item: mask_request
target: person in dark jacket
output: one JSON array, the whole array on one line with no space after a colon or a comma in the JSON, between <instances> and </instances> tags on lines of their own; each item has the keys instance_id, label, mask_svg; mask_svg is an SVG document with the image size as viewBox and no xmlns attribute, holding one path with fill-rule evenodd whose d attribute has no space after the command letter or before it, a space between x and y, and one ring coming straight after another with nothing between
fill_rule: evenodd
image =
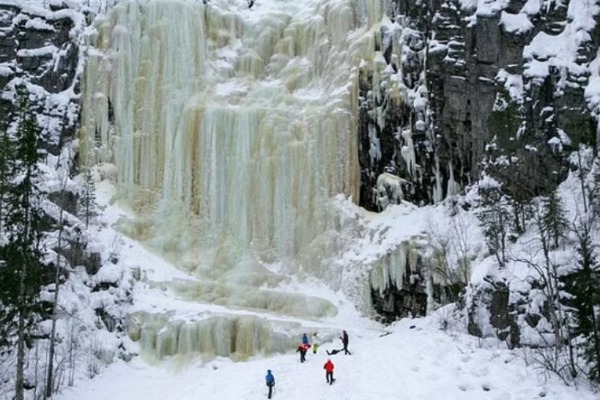
<instances>
[{"instance_id":1,"label":"person in dark jacket","mask_svg":"<svg viewBox=\"0 0 600 400\"><path fill-rule=\"evenodd\" d=\"M351 355L351 354L348 349L348 346L349 340L347 332L344 329L342 336L339 338L342 340L344 353L346 355Z\"/></svg>"},{"instance_id":2,"label":"person in dark jacket","mask_svg":"<svg viewBox=\"0 0 600 400\"><path fill-rule=\"evenodd\" d=\"M306 361L305 357L307 352L307 346L303 344L299 345L296 351L300 353L300 359L301 363L302 363Z\"/></svg>"},{"instance_id":3,"label":"person in dark jacket","mask_svg":"<svg viewBox=\"0 0 600 400\"><path fill-rule=\"evenodd\" d=\"M275 379L271 371L272 370L268 370L265 378L266 380L266 384L268 388L268 399L271 399L272 395L273 388L275 384Z\"/></svg>"},{"instance_id":4,"label":"person in dark jacket","mask_svg":"<svg viewBox=\"0 0 600 400\"><path fill-rule=\"evenodd\" d=\"M324 368L326 371L326 381L331 385L335 380L333 377L334 365L331 360L332 359L328 359L324 366Z\"/></svg>"},{"instance_id":5,"label":"person in dark jacket","mask_svg":"<svg viewBox=\"0 0 600 400\"><path fill-rule=\"evenodd\" d=\"M307 335L305 332L302 336L302 343L303 345L307 345L309 344L309 340Z\"/></svg>"}]
</instances>

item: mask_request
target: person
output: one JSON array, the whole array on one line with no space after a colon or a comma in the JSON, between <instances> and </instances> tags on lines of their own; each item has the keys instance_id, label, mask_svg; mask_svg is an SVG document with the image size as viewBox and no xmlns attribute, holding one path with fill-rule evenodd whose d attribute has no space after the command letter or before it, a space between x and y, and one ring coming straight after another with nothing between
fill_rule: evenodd
<instances>
[{"instance_id":1,"label":"person","mask_svg":"<svg viewBox=\"0 0 600 400\"><path fill-rule=\"evenodd\" d=\"M302 336L302 344L304 345L308 345L309 343L309 341L306 333L305 332Z\"/></svg>"},{"instance_id":2,"label":"person","mask_svg":"<svg viewBox=\"0 0 600 400\"><path fill-rule=\"evenodd\" d=\"M326 371L326 381L331 385L335 380L333 377L334 365L331 360L332 359L328 359L326 363L324 364L324 368Z\"/></svg>"},{"instance_id":3,"label":"person","mask_svg":"<svg viewBox=\"0 0 600 400\"><path fill-rule=\"evenodd\" d=\"M266 384L268 388L268 399L271 399L272 395L273 388L275 384L275 379L273 375L271 370L269 370L267 371L266 380Z\"/></svg>"},{"instance_id":4,"label":"person","mask_svg":"<svg viewBox=\"0 0 600 400\"><path fill-rule=\"evenodd\" d=\"M318 340L317 333L315 332L312 337L312 342L313 354L317 354L318 349L319 345Z\"/></svg>"},{"instance_id":5,"label":"person","mask_svg":"<svg viewBox=\"0 0 600 400\"><path fill-rule=\"evenodd\" d=\"M342 336L339 338L342 340L344 353L346 355L351 355L351 354L348 349L348 346L349 340L347 332L344 329Z\"/></svg>"},{"instance_id":6,"label":"person","mask_svg":"<svg viewBox=\"0 0 600 400\"><path fill-rule=\"evenodd\" d=\"M327 354L330 355L335 355L340 352L344 350L343 349L337 350L338 349L333 349L331 352L327 350L326 351Z\"/></svg>"},{"instance_id":7,"label":"person","mask_svg":"<svg viewBox=\"0 0 600 400\"><path fill-rule=\"evenodd\" d=\"M304 344L300 344L297 349L296 352L300 352L300 359L301 363L302 363L306 361L305 356L306 356L307 348Z\"/></svg>"}]
</instances>

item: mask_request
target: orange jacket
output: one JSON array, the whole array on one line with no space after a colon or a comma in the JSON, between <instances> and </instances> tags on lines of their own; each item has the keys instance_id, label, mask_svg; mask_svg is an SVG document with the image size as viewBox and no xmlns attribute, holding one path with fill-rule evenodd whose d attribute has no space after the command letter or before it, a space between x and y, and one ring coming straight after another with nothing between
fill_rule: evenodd
<instances>
[{"instance_id":1,"label":"orange jacket","mask_svg":"<svg viewBox=\"0 0 600 400\"><path fill-rule=\"evenodd\" d=\"M334 364L330 361L332 360L329 360L325 363L324 368L326 371L327 372L333 372L334 368Z\"/></svg>"}]
</instances>

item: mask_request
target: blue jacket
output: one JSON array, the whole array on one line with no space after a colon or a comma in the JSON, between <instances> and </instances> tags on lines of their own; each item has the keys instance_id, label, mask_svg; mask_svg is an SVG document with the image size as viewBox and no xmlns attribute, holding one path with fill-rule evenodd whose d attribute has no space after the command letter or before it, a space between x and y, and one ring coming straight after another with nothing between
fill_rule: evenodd
<instances>
[{"instance_id":1,"label":"blue jacket","mask_svg":"<svg viewBox=\"0 0 600 400\"><path fill-rule=\"evenodd\" d=\"M271 370L268 370L265 378L266 380L266 384L270 386L275 384L275 380L273 375L271 372Z\"/></svg>"},{"instance_id":2,"label":"blue jacket","mask_svg":"<svg viewBox=\"0 0 600 400\"><path fill-rule=\"evenodd\" d=\"M309 342L308 338L306 334L303 334L302 339L302 343L304 344L308 344Z\"/></svg>"}]
</instances>

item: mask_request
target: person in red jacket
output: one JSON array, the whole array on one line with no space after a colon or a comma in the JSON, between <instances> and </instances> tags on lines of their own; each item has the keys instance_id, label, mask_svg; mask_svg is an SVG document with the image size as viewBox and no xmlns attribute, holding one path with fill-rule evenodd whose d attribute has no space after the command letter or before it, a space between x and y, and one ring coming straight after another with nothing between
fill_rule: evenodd
<instances>
[{"instance_id":1,"label":"person in red jacket","mask_svg":"<svg viewBox=\"0 0 600 400\"><path fill-rule=\"evenodd\" d=\"M326 371L326 381L331 385L335 380L333 377L334 365L331 360L332 359L328 359L324 366L324 368Z\"/></svg>"},{"instance_id":2,"label":"person in red jacket","mask_svg":"<svg viewBox=\"0 0 600 400\"><path fill-rule=\"evenodd\" d=\"M295 351L300 353L300 362L302 363L306 361L305 357L307 352L307 348L305 345L301 344L300 344L297 349L297 350Z\"/></svg>"}]
</instances>

